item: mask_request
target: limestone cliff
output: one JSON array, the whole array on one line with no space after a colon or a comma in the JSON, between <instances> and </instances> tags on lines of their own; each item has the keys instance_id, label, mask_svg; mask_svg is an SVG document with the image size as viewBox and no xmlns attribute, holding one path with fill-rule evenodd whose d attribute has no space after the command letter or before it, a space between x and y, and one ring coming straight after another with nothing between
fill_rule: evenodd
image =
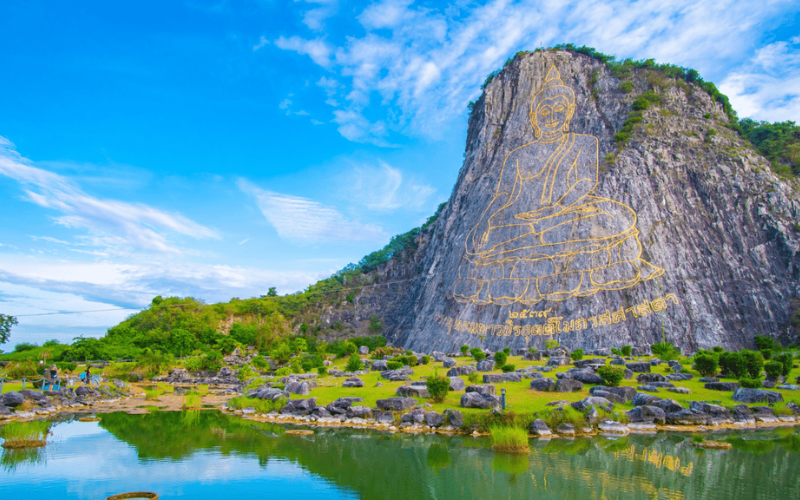
<instances>
[{"instance_id":1,"label":"limestone cliff","mask_svg":"<svg viewBox=\"0 0 800 500\"><path fill-rule=\"evenodd\" d=\"M589 349L627 344L642 346L665 339L690 350L715 346L750 346L754 335L786 336L792 301L798 297L798 184L773 176L768 163L726 125L730 122L721 104L697 86L637 68L621 82L602 61L561 49L517 55L486 87L470 115L464 163L449 201L432 227L419 235L417 251L391 262L381 270L382 279L396 284L370 289L357 296L351 313L361 320L374 313L383 318L385 334L394 344L420 351L451 350L465 343L491 349L541 347L552 337L568 347ZM642 104L641 95L649 90L649 103ZM627 138L616 136L626 123ZM639 110L631 120L634 103Z\"/></svg>"}]
</instances>

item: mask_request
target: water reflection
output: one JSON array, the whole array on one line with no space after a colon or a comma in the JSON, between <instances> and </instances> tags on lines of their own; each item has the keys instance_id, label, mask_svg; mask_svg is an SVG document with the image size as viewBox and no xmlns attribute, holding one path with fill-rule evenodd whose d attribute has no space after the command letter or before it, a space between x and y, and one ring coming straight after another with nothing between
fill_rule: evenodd
<instances>
[{"instance_id":1,"label":"water reflection","mask_svg":"<svg viewBox=\"0 0 800 500\"><path fill-rule=\"evenodd\" d=\"M0 498L19 498L19 493L46 487L46 480L75 482L70 491L52 489L46 498L98 498L125 480L137 487L161 492L163 498L209 494L215 487L224 495L269 491L273 496L293 495L310 487L318 498L408 499L515 498L557 499L570 498L674 499L687 498L727 499L734 498L800 498L800 435L795 429L714 436L718 440L729 440L735 449L726 451L695 449L689 435L665 434L612 438L533 440L531 454L513 455L493 453L488 439L459 436L412 436L340 429L316 429L313 437L286 436L284 427L242 419L210 411L192 411L135 415L117 413L104 415L102 422L62 424L68 426L95 426L97 433L79 438L56 440L47 461L14 457L7 460L17 468L0 470ZM101 469L77 478L69 474L70 466L102 455ZM763 478L770 477L769 488L764 487ZM62 423L54 427L58 437Z\"/></svg>"}]
</instances>

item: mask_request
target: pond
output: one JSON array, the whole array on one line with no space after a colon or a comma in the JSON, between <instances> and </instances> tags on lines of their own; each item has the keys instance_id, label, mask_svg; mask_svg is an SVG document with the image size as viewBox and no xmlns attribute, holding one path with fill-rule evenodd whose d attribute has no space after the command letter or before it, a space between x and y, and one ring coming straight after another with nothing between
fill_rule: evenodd
<instances>
[{"instance_id":1,"label":"pond","mask_svg":"<svg viewBox=\"0 0 800 500\"><path fill-rule=\"evenodd\" d=\"M713 439L730 441L735 448L725 451L695 449L688 434L633 435L615 439L599 437L578 439L531 440L531 454L518 456L493 453L488 439L459 436L393 434L351 429L317 429L313 436L285 435L286 427L246 420L214 411L158 412L142 415L106 413L100 422L61 421L54 425L46 447L30 451L4 450L0 467L0 499L103 499L114 493L145 490L159 493L161 498L290 498L293 494L305 499L502 499L618 498L623 499L779 499L800 498L800 428L715 435Z\"/></svg>"}]
</instances>

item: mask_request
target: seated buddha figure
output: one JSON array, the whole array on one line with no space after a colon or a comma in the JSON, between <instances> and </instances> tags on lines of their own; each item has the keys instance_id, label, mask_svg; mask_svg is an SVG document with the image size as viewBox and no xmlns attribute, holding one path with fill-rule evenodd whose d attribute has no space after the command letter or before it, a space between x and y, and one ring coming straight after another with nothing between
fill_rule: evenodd
<instances>
[{"instance_id":1,"label":"seated buddha figure","mask_svg":"<svg viewBox=\"0 0 800 500\"><path fill-rule=\"evenodd\" d=\"M505 159L495 194L478 223L467 237L465 254L454 289L456 301L504 305L518 303L532 305L544 300L560 300L591 295L601 290L623 289L660 275L664 271L642 259L636 213L629 207L616 201L591 194L597 185L598 167L598 140L593 136L569 132L569 124L575 110L574 91L563 83L555 67L550 68L543 87L532 100L529 117L535 140L512 151Z\"/></svg>"}]
</instances>

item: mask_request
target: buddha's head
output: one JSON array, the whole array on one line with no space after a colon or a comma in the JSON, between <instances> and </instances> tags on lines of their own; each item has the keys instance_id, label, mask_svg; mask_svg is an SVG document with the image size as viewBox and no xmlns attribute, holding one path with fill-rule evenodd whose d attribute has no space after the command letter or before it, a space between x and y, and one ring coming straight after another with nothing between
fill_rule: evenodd
<instances>
[{"instance_id":1,"label":"buddha's head","mask_svg":"<svg viewBox=\"0 0 800 500\"><path fill-rule=\"evenodd\" d=\"M544 87L537 93L532 102L529 115L531 124L534 130L534 134L537 139L543 136L548 137L558 136L568 131L569 122L575 110L575 97L572 89L564 85L556 68L552 66L547 74Z\"/></svg>"}]
</instances>

